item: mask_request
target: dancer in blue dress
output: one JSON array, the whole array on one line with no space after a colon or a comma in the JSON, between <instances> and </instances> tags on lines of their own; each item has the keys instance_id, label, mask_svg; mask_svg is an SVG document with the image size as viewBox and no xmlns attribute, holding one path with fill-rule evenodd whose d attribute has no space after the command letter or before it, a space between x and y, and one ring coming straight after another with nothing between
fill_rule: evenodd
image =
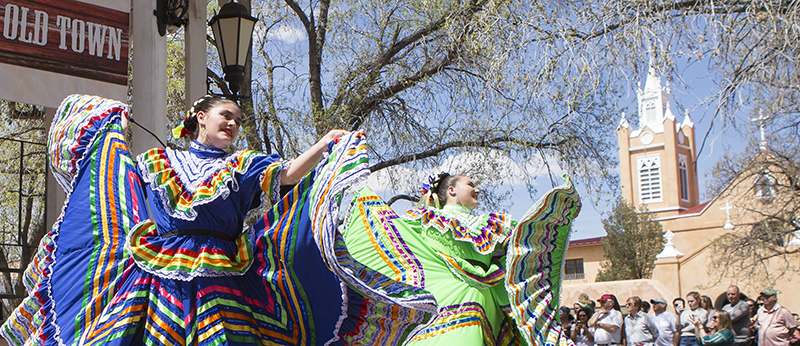
<instances>
[{"instance_id":1,"label":"dancer in blue dress","mask_svg":"<svg viewBox=\"0 0 800 346\"><path fill-rule=\"evenodd\" d=\"M351 259L338 233L336 215L343 191L353 182L367 176L364 134L333 131L294 161L283 161L280 157L248 150L231 153L224 151L238 135L241 113L236 103L213 97L201 98L174 132L177 136L192 135L194 139L189 150L153 149L131 161L122 129L129 110L125 104L97 97L72 95L59 108L49 134L50 165L68 197L58 221L42 241L38 253L25 275L29 295L2 327L1 334L12 344L104 345L109 344L208 345L271 344L278 345L399 344L422 327L437 310L432 296L421 290L393 281ZM284 198L279 197L279 186L297 184ZM262 215L254 225L243 230L248 215Z\"/></svg>"}]
</instances>

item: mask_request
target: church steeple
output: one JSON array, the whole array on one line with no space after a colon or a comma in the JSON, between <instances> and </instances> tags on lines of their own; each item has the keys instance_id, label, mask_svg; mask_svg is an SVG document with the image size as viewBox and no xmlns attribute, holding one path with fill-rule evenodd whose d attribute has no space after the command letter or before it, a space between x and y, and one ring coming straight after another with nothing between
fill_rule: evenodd
<instances>
[{"instance_id":1,"label":"church steeple","mask_svg":"<svg viewBox=\"0 0 800 346\"><path fill-rule=\"evenodd\" d=\"M639 89L637 95L639 107L639 122L642 127L647 126L657 131L662 130L661 127L665 118L675 118L670 108L670 90L669 86L665 87L662 86L661 78L655 67L654 59L651 54L648 69L648 73L643 90Z\"/></svg>"},{"instance_id":2,"label":"church steeple","mask_svg":"<svg viewBox=\"0 0 800 346\"><path fill-rule=\"evenodd\" d=\"M643 89L639 89L637 93L640 129L632 128L623 114L616 132L618 137L620 160L620 177L623 197L634 204L647 206L649 210L670 214L696 206L699 202L696 167L694 125L687 112L682 122L677 120L671 108L669 85L664 86L653 59L651 56Z\"/></svg>"}]
</instances>

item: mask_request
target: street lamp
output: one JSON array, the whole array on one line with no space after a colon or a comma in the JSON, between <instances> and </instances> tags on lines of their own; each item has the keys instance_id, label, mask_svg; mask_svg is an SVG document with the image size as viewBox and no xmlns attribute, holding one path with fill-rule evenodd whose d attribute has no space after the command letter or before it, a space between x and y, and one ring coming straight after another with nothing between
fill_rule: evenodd
<instances>
[{"instance_id":1,"label":"street lamp","mask_svg":"<svg viewBox=\"0 0 800 346\"><path fill-rule=\"evenodd\" d=\"M157 28L161 37L166 36L167 32L174 33L179 27L187 24L188 20L186 16L188 9L188 0L157 0L157 5L154 14L157 18Z\"/></svg>"},{"instance_id":2,"label":"street lamp","mask_svg":"<svg viewBox=\"0 0 800 346\"><path fill-rule=\"evenodd\" d=\"M222 6L219 13L213 17L209 23L214 36L225 78L233 95L237 97L243 78L249 49L252 42L252 32L258 19L251 16L246 6L232 1Z\"/></svg>"}]
</instances>

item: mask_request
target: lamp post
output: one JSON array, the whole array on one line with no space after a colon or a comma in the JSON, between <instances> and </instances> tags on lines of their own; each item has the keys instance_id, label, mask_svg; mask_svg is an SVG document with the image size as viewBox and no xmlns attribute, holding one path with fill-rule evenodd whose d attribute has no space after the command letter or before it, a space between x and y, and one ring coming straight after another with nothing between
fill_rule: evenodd
<instances>
[{"instance_id":1,"label":"lamp post","mask_svg":"<svg viewBox=\"0 0 800 346\"><path fill-rule=\"evenodd\" d=\"M257 18L251 16L246 6L232 1L222 6L219 13L213 17L209 23L212 30L226 80L233 95L237 98L244 75L246 62L252 39L252 34Z\"/></svg>"}]
</instances>

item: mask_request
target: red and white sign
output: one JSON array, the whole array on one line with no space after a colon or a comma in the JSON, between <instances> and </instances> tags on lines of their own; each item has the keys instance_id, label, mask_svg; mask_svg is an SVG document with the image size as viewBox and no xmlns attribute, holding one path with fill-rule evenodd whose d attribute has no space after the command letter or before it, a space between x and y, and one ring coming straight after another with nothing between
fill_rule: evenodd
<instances>
[{"instance_id":1,"label":"red and white sign","mask_svg":"<svg viewBox=\"0 0 800 346\"><path fill-rule=\"evenodd\" d=\"M0 38L0 62L40 70L48 71L120 85L127 85L129 45L129 13L73 0L0 0L0 27L2 31Z\"/></svg>"}]
</instances>

